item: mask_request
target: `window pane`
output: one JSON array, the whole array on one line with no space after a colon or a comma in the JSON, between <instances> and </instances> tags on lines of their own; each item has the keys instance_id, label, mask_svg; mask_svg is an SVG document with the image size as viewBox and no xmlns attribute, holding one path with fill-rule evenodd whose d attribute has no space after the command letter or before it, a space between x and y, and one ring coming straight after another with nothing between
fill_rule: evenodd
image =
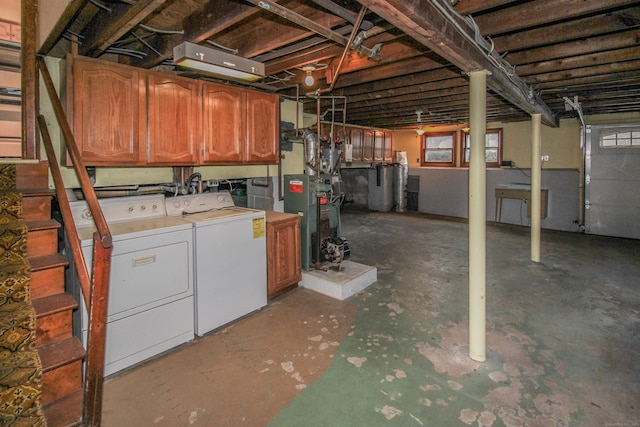
<instances>
[{"instance_id":1,"label":"window pane","mask_svg":"<svg viewBox=\"0 0 640 427\"><path fill-rule=\"evenodd\" d=\"M449 135L443 136L431 136L426 139L428 149L435 148L446 148L451 149L453 146L453 137Z\"/></svg>"},{"instance_id":2,"label":"window pane","mask_svg":"<svg viewBox=\"0 0 640 427\"><path fill-rule=\"evenodd\" d=\"M486 134L486 147L499 147L499 135L496 133L490 133Z\"/></svg>"},{"instance_id":3,"label":"window pane","mask_svg":"<svg viewBox=\"0 0 640 427\"><path fill-rule=\"evenodd\" d=\"M449 150L430 150L426 152L426 162L452 162L452 152Z\"/></svg>"},{"instance_id":4,"label":"window pane","mask_svg":"<svg viewBox=\"0 0 640 427\"><path fill-rule=\"evenodd\" d=\"M625 130L625 131L605 133L601 134L600 139L600 146L608 148L611 147L640 147L640 132L635 130Z\"/></svg>"},{"instance_id":5,"label":"window pane","mask_svg":"<svg viewBox=\"0 0 640 427\"><path fill-rule=\"evenodd\" d=\"M498 162L498 149L496 148L487 148L486 153L486 162L489 162L494 163Z\"/></svg>"}]
</instances>

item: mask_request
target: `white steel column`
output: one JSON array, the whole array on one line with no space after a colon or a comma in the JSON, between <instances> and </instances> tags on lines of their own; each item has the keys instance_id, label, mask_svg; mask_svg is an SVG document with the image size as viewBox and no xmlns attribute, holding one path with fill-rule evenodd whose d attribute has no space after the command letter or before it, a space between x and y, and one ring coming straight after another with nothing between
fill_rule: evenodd
<instances>
[{"instance_id":1,"label":"white steel column","mask_svg":"<svg viewBox=\"0 0 640 427\"><path fill-rule=\"evenodd\" d=\"M471 140L470 151L469 182L469 355L471 359L481 362L486 361L486 165L485 161L486 131L486 70L469 73L470 79L470 136Z\"/></svg>"},{"instance_id":2,"label":"white steel column","mask_svg":"<svg viewBox=\"0 0 640 427\"><path fill-rule=\"evenodd\" d=\"M531 260L535 262L540 262L540 252L541 220L540 216L541 208L541 119L541 113L532 113L532 129L531 152L532 159L531 163L531 198L530 202L531 218Z\"/></svg>"}]
</instances>

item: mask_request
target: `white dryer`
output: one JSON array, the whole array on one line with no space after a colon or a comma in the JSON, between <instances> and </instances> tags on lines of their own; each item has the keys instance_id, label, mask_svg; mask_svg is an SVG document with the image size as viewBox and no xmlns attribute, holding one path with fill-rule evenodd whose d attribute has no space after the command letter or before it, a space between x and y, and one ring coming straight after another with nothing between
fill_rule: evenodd
<instances>
[{"instance_id":1,"label":"white dryer","mask_svg":"<svg viewBox=\"0 0 640 427\"><path fill-rule=\"evenodd\" d=\"M265 306L267 302L266 245L266 224L264 211L240 207L236 207L229 192L220 192L166 198L166 207L167 215L181 215L182 219L191 222L194 228L195 260L195 334L201 336Z\"/></svg>"}]
</instances>

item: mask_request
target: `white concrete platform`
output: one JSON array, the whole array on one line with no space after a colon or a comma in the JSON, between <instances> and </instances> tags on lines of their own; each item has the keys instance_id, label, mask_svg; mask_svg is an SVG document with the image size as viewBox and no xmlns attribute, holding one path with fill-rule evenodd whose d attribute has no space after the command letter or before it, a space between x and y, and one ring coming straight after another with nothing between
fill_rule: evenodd
<instances>
[{"instance_id":1,"label":"white concrete platform","mask_svg":"<svg viewBox=\"0 0 640 427\"><path fill-rule=\"evenodd\" d=\"M325 271L320 270L302 271L302 277L301 286L340 300L343 300L361 291L373 283L377 280L377 268L349 261L344 261L341 266L341 270L337 271L334 267Z\"/></svg>"}]
</instances>

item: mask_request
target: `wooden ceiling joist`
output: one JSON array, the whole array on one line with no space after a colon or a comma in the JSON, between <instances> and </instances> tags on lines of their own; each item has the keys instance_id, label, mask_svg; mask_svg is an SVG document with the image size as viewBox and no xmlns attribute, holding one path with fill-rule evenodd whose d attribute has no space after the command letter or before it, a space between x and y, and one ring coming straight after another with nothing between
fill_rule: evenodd
<instances>
[{"instance_id":1,"label":"wooden ceiling joist","mask_svg":"<svg viewBox=\"0 0 640 427\"><path fill-rule=\"evenodd\" d=\"M558 119L551 109L533 95L524 82L517 76L509 76L488 59L485 53L473 42L473 35L468 33L463 21L452 16L443 14L442 10L434 3L428 2L422 2L418 5L414 2L407 0L359 0L367 7L466 73L483 70L487 70L490 74L487 79L487 85L501 96L519 108L528 113L540 113L543 123L556 128L559 124Z\"/></svg>"}]
</instances>

